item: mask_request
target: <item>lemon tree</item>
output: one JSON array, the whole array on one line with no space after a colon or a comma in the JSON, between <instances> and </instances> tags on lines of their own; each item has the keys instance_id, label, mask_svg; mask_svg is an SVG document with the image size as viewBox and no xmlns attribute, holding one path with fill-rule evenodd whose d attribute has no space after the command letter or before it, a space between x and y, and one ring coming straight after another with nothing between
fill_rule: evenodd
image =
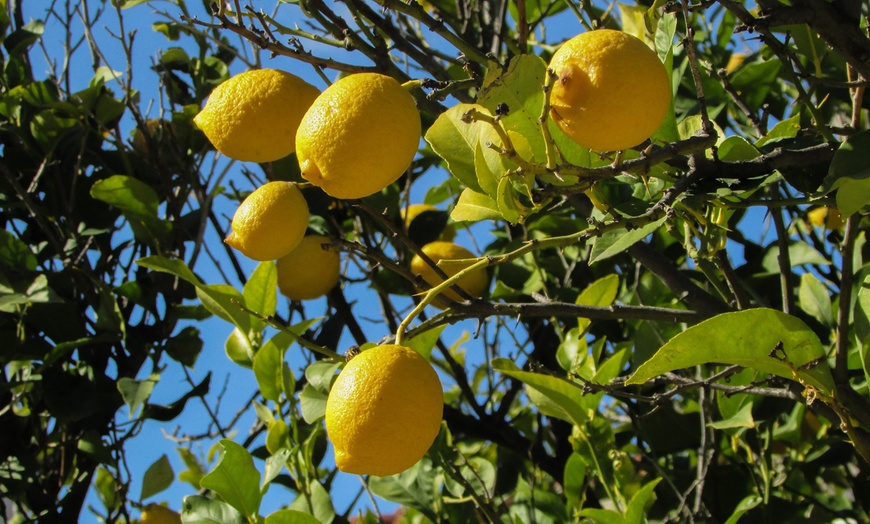
<instances>
[{"instance_id":1,"label":"lemon tree","mask_svg":"<svg viewBox=\"0 0 870 524\"><path fill-rule=\"evenodd\" d=\"M0 511L9 522L149 521L247 523L380 521L437 522L870 522L868 224L870 140L866 99L869 6L859 2L555 2L393 1L168 3L61 1L8 3L0 13L3 233L0 239L0 479Z\"/></svg>"}]
</instances>

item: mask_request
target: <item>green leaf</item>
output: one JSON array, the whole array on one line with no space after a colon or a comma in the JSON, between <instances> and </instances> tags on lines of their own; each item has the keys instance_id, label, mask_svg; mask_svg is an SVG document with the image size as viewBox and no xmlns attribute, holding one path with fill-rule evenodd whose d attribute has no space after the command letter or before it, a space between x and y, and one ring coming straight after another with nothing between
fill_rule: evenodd
<instances>
[{"instance_id":1,"label":"green leaf","mask_svg":"<svg viewBox=\"0 0 870 524\"><path fill-rule=\"evenodd\" d=\"M837 189L837 206L844 219L850 216L863 207L869 201L870 193L870 130L865 130L850 136L840 145L830 164L827 175L823 183L822 192L827 193Z\"/></svg>"},{"instance_id":2,"label":"green leaf","mask_svg":"<svg viewBox=\"0 0 870 524\"><path fill-rule=\"evenodd\" d=\"M31 281L26 278L22 280L8 281L6 275L0 273L0 311L8 313L16 313L20 306L33 303L58 303L63 301L49 286L47 275L39 274ZM114 339L118 335L112 334Z\"/></svg>"},{"instance_id":3,"label":"green leaf","mask_svg":"<svg viewBox=\"0 0 870 524\"><path fill-rule=\"evenodd\" d=\"M163 454L160 458L150 465L143 476L140 501L143 501L150 497L167 489L171 485L174 480L174 472L166 454Z\"/></svg>"},{"instance_id":4,"label":"green leaf","mask_svg":"<svg viewBox=\"0 0 870 524\"><path fill-rule=\"evenodd\" d=\"M300 406L303 419L307 424L313 424L322 418L325 414L328 395L322 392L310 384L306 384L299 394Z\"/></svg>"},{"instance_id":5,"label":"green leaf","mask_svg":"<svg viewBox=\"0 0 870 524\"><path fill-rule=\"evenodd\" d=\"M761 156L761 154L756 147L749 143L745 138L737 136L732 136L724 139L718 145L718 158L723 161L733 162L751 160Z\"/></svg>"},{"instance_id":6,"label":"green leaf","mask_svg":"<svg viewBox=\"0 0 870 524\"><path fill-rule=\"evenodd\" d=\"M313 480L309 482L310 490L309 497L301 496L297 497L292 504L290 504L289 509L304 512L313 515L319 523L329 524L335 519L335 513L329 493L326 490L318 481Z\"/></svg>"},{"instance_id":7,"label":"green leaf","mask_svg":"<svg viewBox=\"0 0 870 524\"><path fill-rule=\"evenodd\" d=\"M225 343L225 351L230 360L246 368L251 368L253 365L252 357L253 353L253 348L250 341L244 332L235 327L228 337Z\"/></svg>"},{"instance_id":8,"label":"green leaf","mask_svg":"<svg viewBox=\"0 0 870 524\"><path fill-rule=\"evenodd\" d=\"M147 401L160 377L160 374L152 374L148 379L142 380L138 380L124 377L118 380L117 384L117 388L129 409L131 419L137 411L138 412L139 407Z\"/></svg>"},{"instance_id":9,"label":"green leaf","mask_svg":"<svg viewBox=\"0 0 870 524\"><path fill-rule=\"evenodd\" d=\"M187 482L197 490L200 490L200 482L202 478L206 473L196 456L187 448L176 448L177 451L187 467L187 469L178 474L178 479L183 482Z\"/></svg>"},{"instance_id":10,"label":"green leaf","mask_svg":"<svg viewBox=\"0 0 870 524\"><path fill-rule=\"evenodd\" d=\"M624 251L637 242L654 232L666 222L667 218L666 216L644 226L630 231L620 230L609 231L600 236L595 239L589 261L590 265L618 254Z\"/></svg>"},{"instance_id":11,"label":"green leaf","mask_svg":"<svg viewBox=\"0 0 870 524\"><path fill-rule=\"evenodd\" d=\"M619 277L615 274L611 274L594 281L581 292L575 301L576 305L595 306L610 306L616 298L619 288ZM578 318L578 326L581 333L585 332L591 324L591 319Z\"/></svg>"},{"instance_id":12,"label":"green leaf","mask_svg":"<svg viewBox=\"0 0 870 524\"><path fill-rule=\"evenodd\" d=\"M290 456L290 449L282 448L266 459L266 463L261 491L265 492L268 486L281 472Z\"/></svg>"},{"instance_id":13,"label":"green leaf","mask_svg":"<svg viewBox=\"0 0 870 524\"><path fill-rule=\"evenodd\" d=\"M223 454L217 466L208 474L201 479L201 487L212 490L226 502L246 516L255 516L260 508L261 494L259 487L260 475L254 465L253 458L245 448L228 439L223 439L219 442L223 450Z\"/></svg>"},{"instance_id":14,"label":"green leaf","mask_svg":"<svg viewBox=\"0 0 870 524\"><path fill-rule=\"evenodd\" d=\"M758 495L750 495L740 501L732 514L724 524L738 524L743 515L756 507L763 502L764 499Z\"/></svg>"},{"instance_id":15,"label":"green leaf","mask_svg":"<svg viewBox=\"0 0 870 524\"><path fill-rule=\"evenodd\" d=\"M543 106L544 98L543 86L547 67L542 58L533 54L522 54L513 58L504 73L483 87L477 98L477 103L488 109L491 114L496 114L502 104L507 107L507 114L503 114L500 118L501 123L510 136L515 134L526 139L529 146L529 156L523 155L526 161L540 163L546 161L546 155L543 136L539 122Z\"/></svg>"},{"instance_id":16,"label":"green leaf","mask_svg":"<svg viewBox=\"0 0 870 524\"><path fill-rule=\"evenodd\" d=\"M218 500L212 500L203 496L197 495L183 497L181 517L184 524L245 524L248 522L246 518L234 508L225 502Z\"/></svg>"},{"instance_id":17,"label":"green leaf","mask_svg":"<svg viewBox=\"0 0 870 524\"><path fill-rule=\"evenodd\" d=\"M320 522L317 518L310 514L298 511L286 509L279 510L266 517L265 524L320 524Z\"/></svg>"},{"instance_id":18,"label":"green leaf","mask_svg":"<svg viewBox=\"0 0 870 524\"><path fill-rule=\"evenodd\" d=\"M470 188L465 188L460 195L458 200L450 215L453 220L459 222L477 222L485 220L499 220L503 218L497 202L485 194L475 191Z\"/></svg>"},{"instance_id":19,"label":"green leaf","mask_svg":"<svg viewBox=\"0 0 870 524\"><path fill-rule=\"evenodd\" d=\"M534 405L538 407L542 414L560 419L576 425L582 424L588 419L588 415L584 407L582 397L582 390L576 385L558 377L520 370L513 361L503 358L493 359L491 366L493 370L503 373L524 383L527 387L527 394Z\"/></svg>"},{"instance_id":20,"label":"green leaf","mask_svg":"<svg viewBox=\"0 0 870 524\"><path fill-rule=\"evenodd\" d=\"M709 426L715 429L721 430L739 428L754 428L756 425L752 412L754 406L752 402L745 402L737 412L728 418L723 420L711 422Z\"/></svg>"},{"instance_id":21,"label":"green leaf","mask_svg":"<svg viewBox=\"0 0 870 524\"><path fill-rule=\"evenodd\" d=\"M649 360L639 367L625 384L641 384L652 378L671 371L711 363L738 365L794 380L800 379L830 396L835 387L822 345L815 333L799 319L776 310L759 308L721 314L691 327L679 334L668 342Z\"/></svg>"},{"instance_id":22,"label":"green leaf","mask_svg":"<svg viewBox=\"0 0 870 524\"><path fill-rule=\"evenodd\" d=\"M282 365L284 353L294 339L290 333L279 332L262 346L253 357L253 370L262 395L267 400L278 401L283 388Z\"/></svg>"},{"instance_id":23,"label":"green leaf","mask_svg":"<svg viewBox=\"0 0 870 524\"><path fill-rule=\"evenodd\" d=\"M149 269L169 273L186 281L195 286L197 295L206 309L217 316L233 324L245 333L250 332L251 319L250 315L242 309L241 305L245 303L241 293L231 286L225 284L205 285L187 266L182 260L171 259L155 255L138 259L136 264Z\"/></svg>"},{"instance_id":24,"label":"green leaf","mask_svg":"<svg viewBox=\"0 0 870 524\"><path fill-rule=\"evenodd\" d=\"M0 265L4 266L8 268L32 271L36 269L37 265L37 258L27 244L22 241L10 232L4 229L0 231Z\"/></svg>"},{"instance_id":25,"label":"green leaf","mask_svg":"<svg viewBox=\"0 0 870 524\"><path fill-rule=\"evenodd\" d=\"M777 123L766 135L756 142L755 147L760 148L767 144L774 142L779 139L786 138L796 138L802 127L800 123L800 112L792 117Z\"/></svg>"},{"instance_id":26,"label":"green leaf","mask_svg":"<svg viewBox=\"0 0 870 524\"><path fill-rule=\"evenodd\" d=\"M160 202L157 194L150 186L138 179L124 175L114 175L105 179L96 181L90 189L90 194L93 198L107 203L119 209L130 222L135 234L145 240L165 238L169 231L169 224L159 219L157 213Z\"/></svg>"},{"instance_id":27,"label":"green leaf","mask_svg":"<svg viewBox=\"0 0 870 524\"><path fill-rule=\"evenodd\" d=\"M274 261L269 261L258 264L245 285L242 294L245 307L263 317L270 317L275 314L277 305L277 271ZM265 320L251 316L251 334L261 332L266 326Z\"/></svg>"},{"instance_id":28,"label":"green leaf","mask_svg":"<svg viewBox=\"0 0 870 524\"><path fill-rule=\"evenodd\" d=\"M797 267L803 265L820 265L825 266L831 263L827 258L809 244L802 241L794 241L789 243L788 251L791 267ZM762 265L766 271L772 274L780 273L779 262L779 250L778 246L774 244L768 249L763 258Z\"/></svg>"},{"instance_id":29,"label":"green leaf","mask_svg":"<svg viewBox=\"0 0 870 524\"><path fill-rule=\"evenodd\" d=\"M475 153L480 142L479 135L483 127L490 128L487 124L478 122L470 124L463 121L463 115L473 108L482 108L471 104L460 104L449 109L440 115L425 134L425 139L436 153L446 161L448 170L468 188L480 193L484 192L478 182L478 178L475 168Z\"/></svg>"},{"instance_id":30,"label":"green leaf","mask_svg":"<svg viewBox=\"0 0 870 524\"><path fill-rule=\"evenodd\" d=\"M96 474L95 485L99 497L104 506L107 510L112 511L118 507L120 503L120 487L117 481L109 471L101 466L97 468Z\"/></svg>"},{"instance_id":31,"label":"green leaf","mask_svg":"<svg viewBox=\"0 0 870 524\"><path fill-rule=\"evenodd\" d=\"M632 496L625 514L625 524L642 524L646 521L645 516L646 510L651 503L655 500L655 488L662 479L656 478L646 484Z\"/></svg>"},{"instance_id":32,"label":"green leaf","mask_svg":"<svg viewBox=\"0 0 870 524\"><path fill-rule=\"evenodd\" d=\"M413 349L429 360L432 350L439 339L441 334L446 327L446 324L432 329L431 329L413 337L405 340L405 345Z\"/></svg>"},{"instance_id":33,"label":"green leaf","mask_svg":"<svg viewBox=\"0 0 870 524\"><path fill-rule=\"evenodd\" d=\"M369 487L375 495L392 502L413 508L420 512L433 522L440 520L434 509L435 503L433 489L435 485L435 470L425 468L422 462L419 462L409 469L397 475L385 477L372 477L368 479Z\"/></svg>"},{"instance_id":34,"label":"green leaf","mask_svg":"<svg viewBox=\"0 0 870 524\"><path fill-rule=\"evenodd\" d=\"M822 282L811 273L804 273L801 277L799 292L799 304L802 310L819 321L823 324L830 327L835 325L834 319L831 298L828 290Z\"/></svg>"},{"instance_id":35,"label":"green leaf","mask_svg":"<svg viewBox=\"0 0 870 524\"><path fill-rule=\"evenodd\" d=\"M289 428L283 420L279 419L273 422L269 427L267 434L265 443L267 450L271 453L276 453L283 448L288 445Z\"/></svg>"}]
</instances>

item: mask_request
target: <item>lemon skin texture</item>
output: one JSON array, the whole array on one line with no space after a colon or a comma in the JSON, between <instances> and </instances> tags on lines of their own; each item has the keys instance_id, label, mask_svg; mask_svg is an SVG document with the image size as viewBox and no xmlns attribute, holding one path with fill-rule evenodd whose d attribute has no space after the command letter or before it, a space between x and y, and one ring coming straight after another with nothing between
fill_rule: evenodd
<instances>
[{"instance_id":1,"label":"lemon skin texture","mask_svg":"<svg viewBox=\"0 0 870 524\"><path fill-rule=\"evenodd\" d=\"M178 513L162 505L152 503L143 508L140 518L140 524L182 524L182 519Z\"/></svg>"},{"instance_id":2,"label":"lemon skin texture","mask_svg":"<svg viewBox=\"0 0 870 524\"><path fill-rule=\"evenodd\" d=\"M605 151L626 149L640 144L656 131L666 116L671 102L671 85L666 69L654 51L638 38L617 30L601 29L580 34L565 42L552 57L549 67L556 76L550 96L551 118L570 139L586 148Z\"/></svg>"},{"instance_id":3,"label":"lemon skin texture","mask_svg":"<svg viewBox=\"0 0 870 524\"><path fill-rule=\"evenodd\" d=\"M824 206L810 210L807 214L807 218L812 225L819 228L824 228L828 230L837 230L842 229L845 225L839 212L838 209Z\"/></svg>"},{"instance_id":4,"label":"lemon skin texture","mask_svg":"<svg viewBox=\"0 0 870 524\"><path fill-rule=\"evenodd\" d=\"M246 197L237 209L232 220L232 231L224 241L252 260L262 261L279 259L294 250L304 237L308 225L309 213L307 202L295 183L282 181L273 181L262 186Z\"/></svg>"},{"instance_id":5,"label":"lemon skin texture","mask_svg":"<svg viewBox=\"0 0 870 524\"><path fill-rule=\"evenodd\" d=\"M326 294L339 283L340 275L340 255L335 249L328 247L331 241L328 237L320 235L310 235L303 238L296 248L276 262L278 286L281 293L291 300L309 300L317 298Z\"/></svg>"},{"instance_id":6,"label":"lemon skin texture","mask_svg":"<svg viewBox=\"0 0 870 524\"><path fill-rule=\"evenodd\" d=\"M417 463L425 454L439 432L443 411L443 397L442 386L437 374L425 358L412 349L397 345L381 345L363 351L349 361L334 382L327 399L325 418L327 434L334 446L336 465L340 470L348 473L384 476L400 473Z\"/></svg>"},{"instance_id":7,"label":"lemon skin texture","mask_svg":"<svg viewBox=\"0 0 870 524\"><path fill-rule=\"evenodd\" d=\"M473 259L478 257L465 248L454 243L446 241L436 241L421 247L422 251L449 276L453 276L475 262L475 260L461 263L453 263L452 260ZM488 276L485 268L479 268L465 275L458 281L458 285L472 297L477 298L483 296L488 287ZM413 273L420 276L431 286L435 286L445 281L436 272L434 268L425 262L418 254L411 259L410 268ZM443 309L449 305L451 301L462 302L466 299L451 289L447 289L432 304Z\"/></svg>"},{"instance_id":8,"label":"lemon skin texture","mask_svg":"<svg viewBox=\"0 0 870 524\"><path fill-rule=\"evenodd\" d=\"M421 133L420 116L412 96L393 78L375 73L359 73L342 78L326 89L315 101L303 117L296 134L296 152L303 177L333 197L343 199L359 199L378 192L394 182L408 169L418 149Z\"/></svg>"},{"instance_id":9,"label":"lemon skin texture","mask_svg":"<svg viewBox=\"0 0 870 524\"><path fill-rule=\"evenodd\" d=\"M295 151L295 136L300 120L319 94L318 89L292 74L272 69L260 69L245 72L228 79L213 90L203 109L194 117L194 121L218 151L226 156L240 161L269 162L283 158Z\"/></svg>"}]
</instances>

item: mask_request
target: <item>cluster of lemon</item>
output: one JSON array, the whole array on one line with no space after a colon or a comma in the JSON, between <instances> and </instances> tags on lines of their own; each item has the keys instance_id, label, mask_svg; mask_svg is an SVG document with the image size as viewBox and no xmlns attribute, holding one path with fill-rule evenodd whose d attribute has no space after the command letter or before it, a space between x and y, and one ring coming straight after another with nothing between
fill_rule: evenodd
<instances>
[{"instance_id":1,"label":"cluster of lemon","mask_svg":"<svg viewBox=\"0 0 870 524\"><path fill-rule=\"evenodd\" d=\"M337 81L322 93L292 74L273 70L255 70L233 77L216 88L195 121L215 147L226 156L243 161L271 162L295 152L304 178L335 198L354 199L368 197L393 183L408 169L418 149L421 132L420 115L410 94L391 77L372 73L353 74ZM417 352L404 346L380 345L351 358L336 380L327 399L325 426L335 449L336 464L342 471L361 474L386 475L402 472L422 458L439 432L443 406L441 382L431 365ZM582 34L566 42L554 55L549 66L556 79L550 94L551 118L569 138L589 149L616 150L636 146L658 129L670 105L670 81L660 59L641 40L620 31L600 30ZM280 292L297 301L327 293L339 281L339 258L326 237L306 236L309 214L305 199L294 182L269 182L246 198L235 213L227 243L254 260L277 260ZM475 254L443 237L420 249L439 269L415 254L410 269L432 287L474 264ZM464 293L444 289L433 304L439 307L484 295L489 284L485 267L468 271L456 282ZM412 220L410 209L405 216L406 224Z\"/></svg>"}]
</instances>

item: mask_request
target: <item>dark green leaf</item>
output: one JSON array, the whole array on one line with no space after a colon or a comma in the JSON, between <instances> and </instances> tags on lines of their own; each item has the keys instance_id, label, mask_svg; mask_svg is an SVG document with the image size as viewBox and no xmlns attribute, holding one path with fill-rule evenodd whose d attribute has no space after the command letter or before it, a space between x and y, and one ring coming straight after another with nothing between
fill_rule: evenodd
<instances>
[{"instance_id":1,"label":"dark green leaf","mask_svg":"<svg viewBox=\"0 0 870 524\"><path fill-rule=\"evenodd\" d=\"M148 498L167 489L171 485L174 480L174 472L167 456L164 453L160 458L150 465L143 476L140 500L141 502Z\"/></svg>"},{"instance_id":2,"label":"dark green leaf","mask_svg":"<svg viewBox=\"0 0 870 524\"><path fill-rule=\"evenodd\" d=\"M666 222L667 216L636 229L630 231L620 230L615 230L607 232L595 239L590 257L589 264L596 263L620 253L624 251L637 242L643 239L654 232Z\"/></svg>"}]
</instances>

